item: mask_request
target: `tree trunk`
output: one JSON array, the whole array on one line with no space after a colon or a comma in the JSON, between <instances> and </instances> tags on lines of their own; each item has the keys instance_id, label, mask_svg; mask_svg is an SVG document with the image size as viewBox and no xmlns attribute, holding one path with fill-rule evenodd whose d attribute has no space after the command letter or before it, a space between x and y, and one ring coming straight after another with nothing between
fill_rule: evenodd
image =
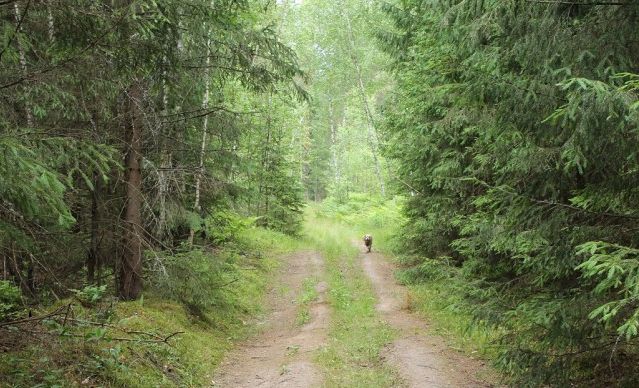
<instances>
[{"instance_id":1,"label":"tree trunk","mask_svg":"<svg viewBox=\"0 0 639 388\"><path fill-rule=\"evenodd\" d=\"M32 275L23 276L21 263L22 265L23 261L18 259L18 253L13 245L10 251L12 251L11 258L9 262L9 271L13 276L16 283L20 285L21 290L24 295L29 295L33 297L34 295L33 291L30 285L29 279ZM29 272L29 269L26 270Z\"/></svg>"},{"instance_id":2,"label":"tree trunk","mask_svg":"<svg viewBox=\"0 0 639 388\"><path fill-rule=\"evenodd\" d=\"M126 160L126 208L125 212L124 255L120 268L119 289L120 297L125 300L134 300L138 298L142 290L143 281L142 276L142 262L143 236L141 211L142 207L142 177L141 172L142 142L141 108L143 93L140 81L135 81L128 91L128 110L129 116L127 121L128 149Z\"/></svg>"},{"instance_id":3,"label":"tree trunk","mask_svg":"<svg viewBox=\"0 0 639 388\"><path fill-rule=\"evenodd\" d=\"M164 137L160 136L160 163L158 171L158 190L157 199L159 210L158 218L155 230L155 237L157 241L163 243L167 234L167 226L166 221L167 217L166 200L169 190L169 176L172 165L172 154L164 139ZM167 68L168 66L166 54L162 60L163 66L161 82L162 84L162 117L168 117L169 89L167 82Z\"/></svg>"},{"instance_id":4,"label":"tree trunk","mask_svg":"<svg viewBox=\"0 0 639 388\"><path fill-rule=\"evenodd\" d=\"M360 64L355 51L356 47L354 39L350 17L347 12L345 14L348 37L351 48L351 53L350 57L354 67L355 67L358 84L358 93L360 97L367 121L368 134L367 141L371 150L376 174L380 187L380 192L383 198L385 195L385 185L379 160L378 153L378 137L373 118L366 95L364 83Z\"/></svg>"},{"instance_id":5,"label":"tree trunk","mask_svg":"<svg viewBox=\"0 0 639 388\"><path fill-rule=\"evenodd\" d=\"M94 173L94 187L92 193L91 220L91 231L90 246L87 258L87 280L88 284L95 284L100 282L100 270L101 266L100 253L100 230L99 226L101 221L100 216L99 205L101 186L101 178L98 173Z\"/></svg>"},{"instance_id":6,"label":"tree trunk","mask_svg":"<svg viewBox=\"0 0 639 388\"><path fill-rule=\"evenodd\" d=\"M271 111L272 109L272 97L273 96L269 95L268 102L268 107L266 115L266 122L267 134L265 147L264 152L264 159L262 165L262 175L266 172L271 170L271 152L272 128L271 129L272 123ZM271 222L271 219L269 215L270 198L271 190L271 183L269 179L266 178L264 186L265 211L264 212L267 222L267 226L270 226Z\"/></svg>"},{"instance_id":7,"label":"tree trunk","mask_svg":"<svg viewBox=\"0 0 639 388\"><path fill-rule=\"evenodd\" d=\"M341 175L338 157L337 150L337 125L335 124L335 120L333 108L333 104L332 100L329 100L329 117L331 132L331 141L332 161L334 173L335 183L338 188L341 181Z\"/></svg>"},{"instance_id":8,"label":"tree trunk","mask_svg":"<svg viewBox=\"0 0 639 388\"><path fill-rule=\"evenodd\" d=\"M28 76L28 69L26 59L26 54L20 42L20 39L16 39L16 43L18 50L20 67L24 77ZM16 33L21 33L22 30L20 26L22 19L21 12L17 0L14 4L14 12L16 27ZM31 110L31 105L25 95L25 112L27 124L28 127L32 128L34 124L33 116Z\"/></svg>"},{"instance_id":9,"label":"tree trunk","mask_svg":"<svg viewBox=\"0 0 639 388\"><path fill-rule=\"evenodd\" d=\"M196 174L195 190L194 211L199 215L201 215L201 207L200 203L201 193L201 186L204 169L204 164L206 153L206 148L208 132L208 114L204 115L202 127L202 136L200 149L199 162L198 168ZM209 67L210 67L211 42L210 37L207 42L206 65L204 72L205 88L202 105L203 110L208 109L210 98L210 85L209 81L210 73ZM195 231L191 225L188 241L188 245L192 245L193 243Z\"/></svg>"}]
</instances>

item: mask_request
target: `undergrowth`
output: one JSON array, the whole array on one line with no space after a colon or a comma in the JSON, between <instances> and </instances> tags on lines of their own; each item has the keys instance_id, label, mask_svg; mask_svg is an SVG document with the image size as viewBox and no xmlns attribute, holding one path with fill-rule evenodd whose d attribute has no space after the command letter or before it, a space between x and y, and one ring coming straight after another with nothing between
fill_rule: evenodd
<instances>
[{"instance_id":1,"label":"undergrowth","mask_svg":"<svg viewBox=\"0 0 639 388\"><path fill-rule=\"evenodd\" d=\"M122 302L100 297L100 288L90 287L78 291L74 298L59 301L31 313L36 316L59 310L61 314L26 325L17 325L0 328L0 363L1 387L52 387L93 386L122 387L171 386L190 387L211 386L213 372L224 354L235 341L248 335L253 327L247 321L261 312L262 298L274 268L278 265L277 256L297 248L299 243L288 236L259 228L248 228L241 231L234 242L216 250L202 248L194 251L180 253L177 257L191 265L180 264L185 276L197 275L197 279L172 276L173 282L183 282L188 284L172 284L170 290L179 292L169 294L159 286L170 287L153 277L141 299L133 302ZM167 271L171 271L169 260L163 260ZM203 276L210 268L216 271L211 276Z\"/></svg>"}]
</instances>

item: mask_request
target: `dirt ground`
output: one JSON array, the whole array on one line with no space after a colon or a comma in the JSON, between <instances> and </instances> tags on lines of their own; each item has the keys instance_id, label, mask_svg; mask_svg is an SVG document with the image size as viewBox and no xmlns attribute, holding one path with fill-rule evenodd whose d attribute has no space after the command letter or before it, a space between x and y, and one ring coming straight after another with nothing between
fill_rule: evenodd
<instances>
[{"instance_id":1,"label":"dirt ground","mask_svg":"<svg viewBox=\"0 0 639 388\"><path fill-rule=\"evenodd\" d=\"M330 317L330 309L326 301L327 283L320 281L314 286L319 296L309 307L310 318L302 327L296 323L303 280L309 278L321 279L325 264L320 254L315 252L298 252L287 257L280 270L277 286L270 291L268 297L270 313L256 336L246 341L229 354L215 375L213 385L217 387L319 387L325 384L320 370L313 362L313 354L326 343ZM487 380L490 374L482 361L468 357L450 348L442 338L429 332L429 325L407 309L407 289L396 283L393 275L394 267L384 256L375 252L365 254L363 246L359 258L363 270L370 279L378 299L377 310L382 318L398 331L397 339L387 346L382 357L398 371L409 387L493 387Z\"/></svg>"},{"instance_id":2,"label":"dirt ground","mask_svg":"<svg viewBox=\"0 0 639 388\"><path fill-rule=\"evenodd\" d=\"M312 354L326 342L330 313L326 300L327 284L321 281L315 287L319 296L310 306L310 319L302 326L295 324L299 306L298 300L304 279L315 277L324 272L324 263L320 254L313 252L299 252L288 257L281 267L276 288L269 291L268 297L270 313L266 321L262 322L260 334L244 343L230 353L220 367L213 380L214 386L225 387L314 387L323 385L322 375L312 361Z\"/></svg>"},{"instance_id":3,"label":"dirt ground","mask_svg":"<svg viewBox=\"0 0 639 388\"><path fill-rule=\"evenodd\" d=\"M486 381L489 373L483 362L464 355L450 348L441 337L429 333L429 325L414 314L409 311L407 289L396 283L393 272L395 268L391 262L379 253L374 252L368 253L362 248L360 259L365 272L371 280L378 299L376 308L387 322L398 331L398 338L385 349L384 358L396 368L410 387L489 387L494 385Z\"/></svg>"}]
</instances>

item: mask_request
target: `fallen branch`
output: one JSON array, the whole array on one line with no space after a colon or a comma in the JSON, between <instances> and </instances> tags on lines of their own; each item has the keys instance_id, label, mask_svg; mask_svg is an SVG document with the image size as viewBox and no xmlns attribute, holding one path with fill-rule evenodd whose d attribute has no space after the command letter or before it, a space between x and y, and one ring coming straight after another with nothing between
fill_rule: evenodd
<instances>
[{"instance_id":1,"label":"fallen branch","mask_svg":"<svg viewBox=\"0 0 639 388\"><path fill-rule=\"evenodd\" d=\"M123 327L103 322L98 322L73 318L72 302L67 305L62 306L51 312L37 317L32 317L8 322L0 323L0 329L9 326L21 325L36 322L40 322L49 318L55 318L56 322L60 323L63 328L67 327L67 323L71 323L101 327L106 327L117 330L129 335L139 335L151 337L152 338L138 338L110 337L100 338L100 340L111 341L142 342L140 343L164 343L169 345L168 340L185 332L181 331L172 333L165 337L159 335L154 333L135 330L129 330ZM21 328L20 331L33 334L52 335L65 337L86 338L84 334L70 333L50 331L42 331L30 330Z\"/></svg>"},{"instance_id":2,"label":"fallen branch","mask_svg":"<svg viewBox=\"0 0 639 388\"><path fill-rule=\"evenodd\" d=\"M127 334L131 334L146 335L154 338L158 340L163 340L163 338L158 335L153 333L134 330L129 330L125 328L115 325L104 322L98 322L79 319L69 318L68 321L80 324L95 326L102 327L106 327L121 331Z\"/></svg>"},{"instance_id":3,"label":"fallen branch","mask_svg":"<svg viewBox=\"0 0 639 388\"><path fill-rule=\"evenodd\" d=\"M0 328L8 326L17 325L33 322L41 321L48 318L61 315L65 315L70 307L71 303L70 305L60 307L52 312L41 316L36 317L32 317L8 322L0 323Z\"/></svg>"},{"instance_id":4,"label":"fallen branch","mask_svg":"<svg viewBox=\"0 0 639 388\"><path fill-rule=\"evenodd\" d=\"M112 337L107 337L101 338L98 340L107 341L120 341L125 342L148 343L164 343L170 345L168 342L169 339L177 335L185 333L183 331L179 331L169 335L166 337L158 339L142 339L134 338ZM63 333L48 331L22 330L24 332L34 334L48 335L55 336L75 338L81 338L86 339L85 335L81 334L71 333Z\"/></svg>"}]
</instances>

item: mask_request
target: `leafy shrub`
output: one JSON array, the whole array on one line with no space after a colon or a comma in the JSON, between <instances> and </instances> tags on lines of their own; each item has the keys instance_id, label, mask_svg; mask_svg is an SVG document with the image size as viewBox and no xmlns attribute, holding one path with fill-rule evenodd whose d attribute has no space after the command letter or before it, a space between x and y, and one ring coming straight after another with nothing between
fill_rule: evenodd
<instances>
[{"instance_id":1,"label":"leafy shrub","mask_svg":"<svg viewBox=\"0 0 639 388\"><path fill-rule=\"evenodd\" d=\"M106 292L107 287L106 285L98 286L90 285L85 287L81 290L73 289L69 290L74 293L75 298L83 305L87 307L95 306L98 302L102 300Z\"/></svg>"},{"instance_id":2,"label":"leafy shrub","mask_svg":"<svg viewBox=\"0 0 639 388\"><path fill-rule=\"evenodd\" d=\"M217 245L229 242L234 241L241 231L254 224L256 218L243 217L232 211L228 210L219 210L214 212L205 219L203 228L207 238Z\"/></svg>"},{"instance_id":3,"label":"leafy shrub","mask_svg":"<svg viewBox=\"0 0 639 388\"><path fill-rule=\"evenodd\" d=\"M0 321L4 321L10 319L16 312L20 310L21 306L21 294L20 289L8 281L0 281Z\"/></svg>"}]
</instances>

